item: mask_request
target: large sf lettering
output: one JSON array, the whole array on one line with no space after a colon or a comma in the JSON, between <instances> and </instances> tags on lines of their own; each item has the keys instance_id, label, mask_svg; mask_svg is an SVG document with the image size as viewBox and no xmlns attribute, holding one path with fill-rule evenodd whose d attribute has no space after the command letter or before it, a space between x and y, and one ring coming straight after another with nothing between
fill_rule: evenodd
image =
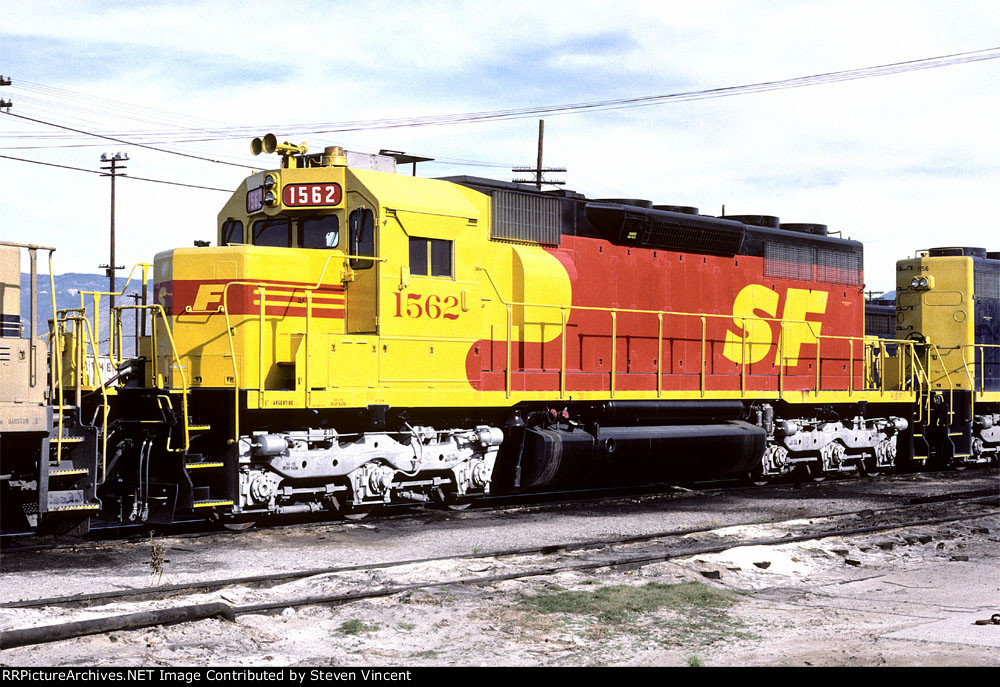
<instances>
[{"instance_id":1,"label":"large sf lettering","mask_svg":"<svg viewBox=\"0 0 1000 687\"><path fill-rule=\"evenodd\" d=\"M723 354L728 359L738 364L751 364L763 361L774 349L782 358L782 364L786 367L796 367L800 362L800 355L803 346L817 343L823 323L806 320L808 315L825 314L829 292L819 290L790 288L787 292L782 316L783 325L762 318L778 319L779 293L763 285L749 284L738 293L733 305L733 322L738 331L727 330Z\"/></svg>"}]
</instances>

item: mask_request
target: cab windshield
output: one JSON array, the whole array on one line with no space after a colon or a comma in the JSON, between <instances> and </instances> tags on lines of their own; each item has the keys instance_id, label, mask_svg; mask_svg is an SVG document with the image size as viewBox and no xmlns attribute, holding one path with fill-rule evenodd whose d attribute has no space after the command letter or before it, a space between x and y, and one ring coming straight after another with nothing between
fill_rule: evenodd
<instances>
[{"instance_id":1,"label":"cab windshield","mask_svg":"<svg viewBox=\"0 0 1000 687\"><path fill-rule=\"evenodd\" d=\"M293 247L315 249L334 249L338 247L340 238L339 225L339 217L335 214L298 218L281 217L256 220L252 226L252 244L258 246L285 247Z\"/></svg>"}]
</instances>

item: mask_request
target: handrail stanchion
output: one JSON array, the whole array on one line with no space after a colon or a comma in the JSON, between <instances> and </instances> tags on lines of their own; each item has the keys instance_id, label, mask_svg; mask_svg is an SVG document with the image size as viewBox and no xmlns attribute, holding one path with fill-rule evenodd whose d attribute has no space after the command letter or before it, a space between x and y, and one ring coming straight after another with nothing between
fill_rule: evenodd
<instances>
[{"instance_id":1,"label":"handrail stanchion","mask_svg":"<svg viewBox=\"0 0 1000 687\"><path fill-rule=\"evenodd\" d=\"M701 390L701 396L704 397L706 393L706 348L707 326L707 319L703 315L701 318L701 365L700 374L701 378L700 382Z\"/></svg>"},{"instance_id":2,"label":"handrail stanchion","mask_svg":"<svg viewBox=\"0 0 1000 687\"><path fill-rule=\"evenodd\" d=\"M849 351L848 387L848 395L849 397L853 395L853 391L854 383L853 385L854 358L853 341L848 341Z\"/></svg>"},{"instance_id":3,"label":"handrail stanchion","mask_svg":"<svg viewBox=\"0 0 1000 687\"><path fill-rule=\"evenodd\" d=\"M266 313L265 309L266 297L266 288L262 285L257 288L260 298L259 303L260 307L259 312L259 336L258 359L258 408L263 408L264 402L265 377L264 370L264 343L266 320Z\"/></svg>"},{"instance_id":4,"label":"handrail stanchion","mask_svg":"<svg viewBox=\"0 0 1000 687\"><path fill-rule=\"evenodd\" d=\"M816 394L818 398L820 392L821 382L821 361L820 352L822 340L822 337L818 337L816 347Z\"/></svg>"},{"instance_id":5,"label":"handrail stanchion","mask_svg":"<svg viewBox=\"0 0 1000 687\"><path fill-rule=\"evenodd\" d=\"M306 316L304 364L304 395L305 407L311 407L311 400L310 395L311 391L310 370L310 351L311 333L312 311L312 290L306 290Z\"/></svg>"},{"instance_id":6,"label":"handrail stanchion","mask_svg":"<svg viewBox=\"0 0 1000 687\"><path fill-rule=\"evenodd\" d=\"M506 397L511 399L512 391L512 312L511 304L507 304L506 309L506 372L505 379Z\"/></svg>"},{"instance_id":7,"label":"handrail stanchion","mask_svg":"<svg viewBox=\"0 0 1000 687\"><path fill-rule=\"evenodd\" d=\"M612 324L611 339L611 366L610 389L610 396L614 399L615 393L616 373L617 351L617 310L613 309L611 311Z\"/></svg>"},{"instance_id":8,"label":"handrail stanchion","mask_svg":"<svg viewBox=\"0 0 1000 687\"><path fill-rule=\"evenodd\" d=\"M746 372L747 368L746 363L746 350L747 340L746 317L741 317L741 325L743 330L743 334L741 338L741 360L740 364L741 368L741 396L745 396L747 391L746 378Z\"/></svg>"},{"instance_id":9,"label":"handrail stanchion","mask_svg":"<svg viewBox=\"0 0 1000 687\"><path fill-rule=\"evenodd\" d=\"M567 362L566 357L567 343L566 345L567 324L568 318L566 308L562 306L561 311L561 334L560 338L561 342L560 359L560 398L565 399L567 390L566 387L566 366ZM542 347L544 351L544 341Z\"/></svg>"},{"instance_id":10,"label":"handrail stanchion","mask_svg":"<svg viewBox=\"0 0 1000 687\"><path fill-rule=\"evenodd\" d=\"M784 388L783 372L785 360L784 354L785 336L785 323L782 319L779 323L779 335L777 355L778 367L778 392L779 398L783 398L783 386Z\"/></svg>"},{"instance_id":11,"label":"handrail stanchion","mask_svg":"<svg viewBox=\"0 0 1000 687\"><path fill-rule=\"evenodd\" d=\"M663 359L663 312L657 312L658 324L657 347L657 398L662 397L663 386L662 385Z\"/></svg>"}]
</instances>

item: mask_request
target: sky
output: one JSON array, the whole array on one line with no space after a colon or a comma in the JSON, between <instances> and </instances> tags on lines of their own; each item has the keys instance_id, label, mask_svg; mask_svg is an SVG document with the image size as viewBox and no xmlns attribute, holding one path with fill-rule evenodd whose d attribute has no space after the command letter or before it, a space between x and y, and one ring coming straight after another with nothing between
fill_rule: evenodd
<instances>
[{"instance_id":1,"label":"sky","mask_svg":"<svg viewBox=\"0 0 1000 687\"><path fill-rule=\"evenodd\" d=\"M5 5L0 30L0 74L12 81L0 95L13 103L10 114L214 160L167 154L0 114L0 155L99 171L101 153L128 153L127 175L208 187L208 190L122 178L116 188L117 263L128 266L198 239L215 240L215 219L228 194L252 169L277 166L277 158L253 158L248 142L268 131L319 150L331 144L369 153L388 148L437 159L417 167L418 176L473 175L512 180L511 166L535 164L539 117L449 125L328 132L335 123L557 105L738 86L1000 47L1000 11L995 0L818 1L494 2L178 2L33 0ZM596 198L646 198L660 204L696 206L708 214L768 214L789 222L818 222L864 243L867 289L893 289L895 261L932 246L968 245L1000 250L1000 58L880 77L736 96L580 113L545 115L544 164L567 168L564 186ZM93 174L0 158L0 239L56 246L56 272L97 272L108 261L109 179Z\"/></svg>"}]
</instances>

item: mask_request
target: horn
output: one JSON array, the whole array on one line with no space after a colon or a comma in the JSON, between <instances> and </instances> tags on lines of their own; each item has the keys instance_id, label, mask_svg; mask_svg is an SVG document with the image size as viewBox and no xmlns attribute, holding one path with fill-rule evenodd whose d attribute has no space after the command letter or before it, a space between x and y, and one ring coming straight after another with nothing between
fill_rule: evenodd
<instances>
[{"instance_id":1,"label":"horn","mask_svg":"<svg viewBox=\"0 0 1000 687\"><path fill-rule=\"evenodd\" d=\"M269 154L274 153L278 147L277 140L274 134L268 133L263 139L263 143L264 151Z\"/></svg>"},{"instance_id":2,"label":"horn","mask_svg":"<svg viewBox=\"0 0 1000 687\"><path fill-rule=\"evenodd\" d=\"M276 136L270 133L261 138L254 138L251 143L251 150L254 155L259 155L262 151L269 154L277 152L283 156L287 156L294 153L303 154L307 152L308 148L307 143L302 143L295 145L289 142L278 143Z\"/></svg>"}]
</instances>

